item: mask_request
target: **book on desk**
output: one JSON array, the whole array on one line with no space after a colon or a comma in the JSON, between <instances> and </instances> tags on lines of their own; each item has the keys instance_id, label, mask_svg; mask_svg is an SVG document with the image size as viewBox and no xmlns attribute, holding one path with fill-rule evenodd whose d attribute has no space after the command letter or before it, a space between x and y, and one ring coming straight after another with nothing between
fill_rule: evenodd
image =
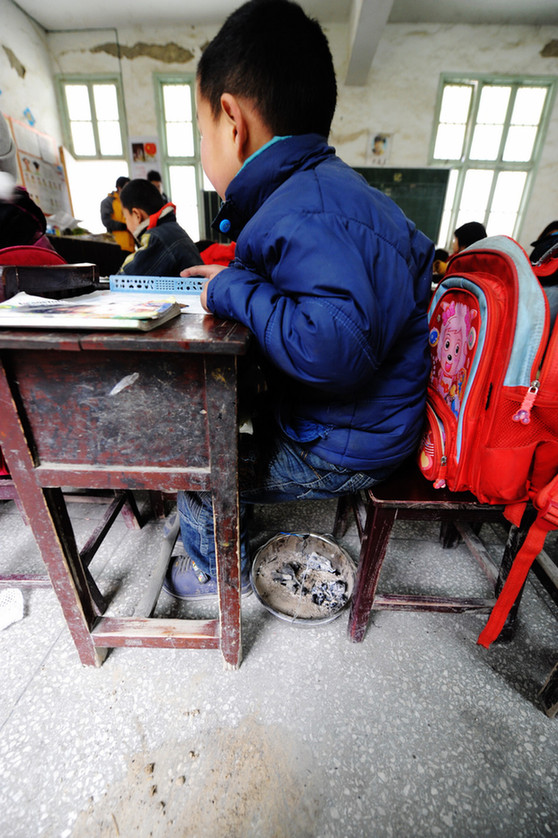
<instances>
[{"instance_id":1,"label":"book on desk","mask_svg":"<svg viewBox=\"0 0 558 838\"><path fill-rule=\"evenodd\" d=\"M78 299L49 299L20 292L5 302L0 303L0 327L11 328L23 328L116 329L148 331L179 315L183 308L175 299L138 299L119 294L114 294L109 291L97 291L90 294L84 295Z\"/></svg>"}]
</instances>

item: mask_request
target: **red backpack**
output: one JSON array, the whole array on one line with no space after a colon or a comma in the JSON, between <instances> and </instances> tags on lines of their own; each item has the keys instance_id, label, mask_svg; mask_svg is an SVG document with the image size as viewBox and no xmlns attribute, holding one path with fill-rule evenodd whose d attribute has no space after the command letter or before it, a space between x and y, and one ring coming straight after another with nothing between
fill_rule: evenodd
<instances>
[{"instance_id":1,"label":"red backpack","mask_svg":"<svg viewBox=\"0 0 558 838\"><path fill-rule=\"evenodd\" d=\"M504 504L507 519L518 527L530 499L538 513L517 556L478 643L487 647L499 635L510 609L521 590L531 564L542 549L547 532L558 527L558 326L549 334L549 303L523 248L511 238L498 236L484 239L452 257L447 272L434 293L428 313L432 362L428 392L426 425L419 451L419 467L435 487L447 486L451 491L470 491L483 503Z\"/></svg>"}]
</instances>

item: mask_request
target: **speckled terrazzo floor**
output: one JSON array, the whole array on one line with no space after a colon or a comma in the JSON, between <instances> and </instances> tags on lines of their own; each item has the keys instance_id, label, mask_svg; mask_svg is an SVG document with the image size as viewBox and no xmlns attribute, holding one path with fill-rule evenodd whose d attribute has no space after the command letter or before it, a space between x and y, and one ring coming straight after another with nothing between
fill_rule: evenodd
<instances>
[{"instance_id":1,"label":"speckled terrazzo floor","mask_svg":"<svg viewBox=\"0 0 558 838\"><path fill-rule=\"evenodd\" d=\"M378 612L373 617L365 641L355 645L346 640L346 612L334 622L311 628L290 625L269 614L253 596L243 600L243 664L237 672L225 671L216 651L114 649L100 669L82 667L51 589L25 590L25 618L0 632L0 832L2 838L129 836L167 838L348 838L395 836L552 836L558 834L558 719L548 719L537 705L537 694L558 656L557 608L537 580L529 581L524 597L519 629L513 644L483 649L474 644L485 617ZM382 582L384 588L418 579L431 592L453 580L455 592L487 590L463 546L446 552L438 545L435 525L397 524ZM158 555L162 524L154 521L135 533L118 520L93 563L92 570L103 592L114 591L111 613L128 613L141 594L145 570ZM326 502L257 509L261 543L279 530L330 532L335 506ZM0 570L6 574L41 565L38 552L13 503L0 503ZM84 540L101 509L72 503L70 511L78 539ZM500 557L502 532L485 526L483 536L495 558ZM342 544L357 557L355 532L350 529ZM160 613L176 613L175 605L162 595Z\"/></svg>"}]
</instances>

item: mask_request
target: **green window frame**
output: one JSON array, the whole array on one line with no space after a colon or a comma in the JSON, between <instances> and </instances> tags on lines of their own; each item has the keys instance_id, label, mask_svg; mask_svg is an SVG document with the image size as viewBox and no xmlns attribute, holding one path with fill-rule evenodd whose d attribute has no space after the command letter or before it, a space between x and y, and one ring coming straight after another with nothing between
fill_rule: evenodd
<instances>
[{"instance_id":1,"label":"green window frame","mask_svg":"<svg viewBox=\"0 0 558 838\"><path fill-rule=\"evenodd\" d=\"M454 229L469 221L480 221L486 227L488 235L500 233L519 238L523 221L554 101L556 77L454 74L443 74L440 78L429 155L429 165L449 167L450 173L439 237L439 245L450 248Z\"/></svg>"},{"instance_id":2,"label":"green window frame","mask_svg":"<svg viewBox=\"0 0 558 838\"><path fill-rule=\"evenodd\" d=\"M55 82L65 145L76 160L111 159L127 160L127 134L121 82L119 75L93 75L63 75L55 76Z\"/></svg>"}]
</instances>

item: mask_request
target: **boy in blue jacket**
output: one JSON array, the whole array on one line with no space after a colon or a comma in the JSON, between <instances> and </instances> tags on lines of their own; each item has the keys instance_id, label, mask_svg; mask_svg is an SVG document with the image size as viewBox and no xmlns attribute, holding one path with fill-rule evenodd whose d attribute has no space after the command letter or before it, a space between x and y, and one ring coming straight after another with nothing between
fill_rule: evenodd
<instances>
[{"instance_id":1,"label":"boy in blue jacket","mask_svg":"<svg viewBox=\"0 0 558 838\"><path fill-rule=\"evenodd\" d=\"M266 367L268 412L254 423L249 475L240 468L242 591L249 591L249 559L245 519L248 504L304 499L328 498L366 488L383 479L415 451L422 428L429 363L427 312L434 246L387 196L372 188L326 144L336 104L336 81L329 45L318 23L308 18L297 4L283 0L252 0L233 12L203 54L197 69L197 108L203 168L224 202L213 225L236 241L236 255L230 266L207 266L181 272L207 278L201 301L211 313L243 322L253 333ZM180 493L178 500L182 539L187 556L172 558L164 585L168 592L183 599L208 597L216 593L211 496L207 493Z\"/></svg>"}]
</instances>

